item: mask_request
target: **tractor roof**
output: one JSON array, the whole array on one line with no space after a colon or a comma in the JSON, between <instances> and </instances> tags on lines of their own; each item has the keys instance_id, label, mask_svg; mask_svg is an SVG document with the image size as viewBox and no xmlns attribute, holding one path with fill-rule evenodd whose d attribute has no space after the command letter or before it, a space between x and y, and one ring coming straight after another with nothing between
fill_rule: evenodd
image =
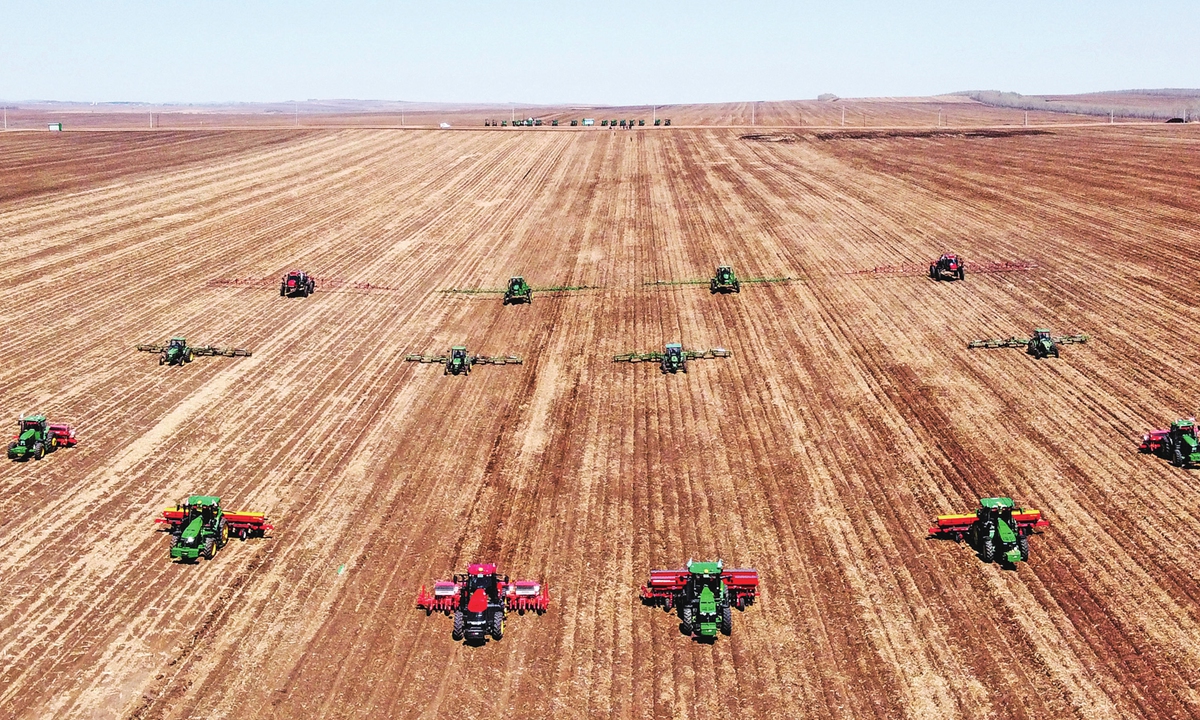
<instances>
[{"instance_id":1,"label":"tractor roof","mask_svg":"<svg viewBox=\"0 0 1200 720\"><path fill-rule=\"evenodd\" d=\"M729 265L720 265L722 266L718 266L718 271L727 271L731 270L731 266Z\"/></svg>"},{"instance_id":2,"label":"tractor roof","mask_svg":"<svg viewBox=\"0 0 1200 720\"><path fill-rule=\"evenodd\" d=\"M984 498L980 499L981 506L989 509L1004 508L1010 508L1014 507L1014 502L1011 498L1005 497L1001 497L999 498Z\"/></svg>"},{"instance_id":3,"label":"tractor roof","mask_svg":"<svg viewBox=\"0 0 1200 720\"><path fill-rule=\"evenodd\" d=\"M220 497L210 496L193 495L188 498L188 505L213 506L219 506L221 501Z\"/></svg>"},{"instance_id":4,"label":"tractor roof","mask_svg":"<svg viewBox=\"0 0 1200 720\"><path fill-rule=\"evenodd\" d=\"M468 572L470 575L481 576L492 575L496 573L496 565L493 563L480 563L469 565Z\"/></svg>"},{"instance_id":5,"label":"tractor roof","mask_svg":"<svg viewBox=\"0 0 1200 720\"><path fill-rule=\"evenodd\" d=\"M1194 427L1197 421L1193 418L1184 418L1178 420L1173 423L1173 426L1181 428L1185 428Z\"/></svg>"},{"instance_id":6,"label":"tractor roof","mask_svg":"<svg viewBox=\"0 0 1200 720\"><path fill-rule=\"evenodd\" d=\"M454 351L461 351L465 352L466 350L466 346L452 346L451 350Z\"/></svg>"},{"instance_id":7,"label":"tractor roof","mask_svg":"<svg viewBox=\"0 0 1200 720\"><path fill-rule=\"evenodd\" d=\"M510 283L515 282L523 282L524 280L523 276L512 276L510 279Z\"/></svg>"},{"instance_id":8,"label":"tractor roof","mask_svg":"<svg viewBox=\"0 0 1200 720\"><path fill-rule=\"evenodd\" d=\"M46 415L33 415L24 417L23 420L25 422L36 422L41 423L46 421Z\"/></svg>"},{"instance_id":9,"label":"tractor roof","mask_svg":"<svg viewBox=\"0 0 1200 720\"><path fill-rule=\"evenodd\" d=\"M707 575L720 574L722 569L722 563L718 561L716 562L703 562L691 561L687 567L688 571L694 574L700 574Z\"/></svg>"},{"instance_id":10,"label":"tractor roof","mask_svg":"<svg viewBox=\"0 0 1200 720\"><path fill-rule=\"evenodd\" d=\"M669 343L665 345L667 350L681 350L683 346L679 343Z\"/></svg>"},{"instance_id":11,"label":"tractor roof","mask_svg":"<svg viewBox=\"0 0 1200 720\"><path fill-rule=\"evenodd\" d=\"M1048 334L1052 333L1050 329L1042 328L1038 328L1034 330L1035 334Z\"/></svg>"},{"instance_id":12,"label":"tractor roof","mask_svg":"<svg viewBox=\"0 0 1200 720\"><path fill-rule=\"evenodd\" d=\"M171 338L171 342L177 342L175 341L186 343L186 338L184 337L180 336L178 337L173 337Z\"/></svg>"}]
</instances>

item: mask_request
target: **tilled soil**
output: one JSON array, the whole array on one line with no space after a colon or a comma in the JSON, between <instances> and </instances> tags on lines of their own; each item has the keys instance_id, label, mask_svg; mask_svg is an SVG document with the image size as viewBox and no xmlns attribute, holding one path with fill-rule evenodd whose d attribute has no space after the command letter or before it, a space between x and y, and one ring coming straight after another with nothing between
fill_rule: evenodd
<instances>
[{"instance_id":1,"label":"tilled soil","mask_svg":"<svg viewBox=\"0 0 1200 720\"><path fill-rule=\"evenodd\" d=\"M37 411L76 425L80 445L0 472L0 716L185 718L400 717L1200 717L1200 475L1135 452L1141 431L1196 412L1200 134L1192 128L1058 128L1041 135L864 137L760 142L720 129L633 133L452 133L361 130L190 134L140 152L138 133L108 133L75 162L23 135L18 168L52 159L0 195L0 408L10 416ZM477 560L549 585L549 613L510 617L505 638L478 648L451 641L449 620L414 608L419 587ZM763 594L713 646L684 639L675 617L639 605L636 592L652 567L678 567L690 557L758 568ZM1041 509L1052 525L1016 570L984 564L964 545L926 539L930 519L995 494ZM193 491L220 495L228 508L266 511L277 526L270 538L232 543L210 563L174 565L152 521L164 506ZM927 262L945 250L979 261L1029 261L1035 268L938 284L924 277L852 275L853 270ZM1042 362L1015 350L966 350L968 340L1026 334L1040 325L1092 338ZM252 358L208 357L171 369L132 347L182 333L195 343L251 348ZM673 343L734 352L664 377L653 364L612 363L612 355ZM479 366L466 378L402 359L461 343L483 355L521 354L524 366ZM294 266L340 283L305 299L213 281L278 277ZM439 293L446 288L498 288L514 273L536 286L600 286L503 308L498 295ZM723 262L745 277L796 277L713 297L704 285L646 287L647 281L704 278ZM117 177L102 168L104 155L137 158Z\"/></svg>"}]
</instances>

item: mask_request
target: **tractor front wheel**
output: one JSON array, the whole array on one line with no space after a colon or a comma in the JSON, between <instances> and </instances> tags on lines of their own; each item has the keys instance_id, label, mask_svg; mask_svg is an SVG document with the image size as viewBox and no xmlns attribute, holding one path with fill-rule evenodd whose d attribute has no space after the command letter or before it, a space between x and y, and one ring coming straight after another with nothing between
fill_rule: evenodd
<instances>
[{"instance_id":1,"label":"tractor front wheel","mask_svg":"<svg viewBox=\"0 0 1200 720\"><path fill-rule=\"evenodd\" d=\"M732 607L728 604L723 606L722 611L722 615L720 623L720 629L721 633L727 636L731 635L732 627Z\"/></svg>"},{"instance_id":2,"label":"tractor front wheel","mask_svg":"<svg viewBox=\"0 0 1200 720\"><path fill-rule=\"evenodd\" d=\"M42 443L34 443L32 450L32 454L35 461L43 458L45 454L45 449Z\"/></svg>"},{"instance_id":3,"label":"tractor front wheel","mask_svg":"<svg viewBox=\"0 0 1200 720\"><path fill-rule=\"evenodd\" d=\"M693 635L693 613L691 607L683 607L681 610L681 631L684 635L691 636Z\"/></svg>"},{"instance_id":4,"label":"tractor front wheel","mask_svg":"<svg viewBox=\"0 0 1200 720\"><path fill-rule=\"evenodd\" d=\"M960 281L965 280L965 269L963 268L959 268L958 273L958 278Z\"/></svg>"},{"instance_id":5,"label":"tractor front wheel","mask_svg":"<svg viewBox=\"0 0 1200 720\"><path fill-rule=\"evenodd\" d=\"M465 633L465 623L462 611L457 609L454 614L453 620L452 639L456 641L460 641L463 640Z\"/></svg>"},{"instance_id":6,"label":"tractor front wheel","mask_svg":"<svg viewBox=\"0 0 1200 720\"><path fill-rule=\"evenodd\" d=\"M215 553L214 545L215 547L215 542L214 538L210 536L205 540L202 553L206 560L212 560Z\"/></svg>"},{"instance_id":7,"label":"tractor front wheel","mask_svg":"<svg viewBox=\"0 0 1200 720\"><path fill-rule=\"evenodd\" d=\"M995 559L995 545L990 533L982 540L980 552L982 560L986 563L992 563Z\"/></svg>"}]
</instances>

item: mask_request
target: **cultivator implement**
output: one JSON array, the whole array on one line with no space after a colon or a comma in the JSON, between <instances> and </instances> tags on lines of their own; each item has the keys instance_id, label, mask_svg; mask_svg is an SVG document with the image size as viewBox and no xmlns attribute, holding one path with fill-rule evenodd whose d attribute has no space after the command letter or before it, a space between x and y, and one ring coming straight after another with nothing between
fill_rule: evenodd
<instances>
[{"instance_id":1,"label":"cultivator implement","mask_svg":"<svg viewBox=\"0 0 1200 720\"><path fill-rule=\"evenodd\" d=\"M657 352L641 353L633 352L613 356L613 362L628 362L632 363L645 362L661 362L666 357L666 352ZM692 351L683 351L687 361L704 359L727 358L732 356L731 351L719 347L706 350Z\"/></svg>"},{"instance_id":2,"label":"cultivator implement","mask_svg":"<svg viewBox=\"0 0 1200 720\"><path fill-rule=\"evenodd\" d=\"M454 640L485 641L489 636L496 641L502 639L507 612L516 612L521 615L531 612L541 616L549 607L548 591L541 582L532 580L510 580L508 576L498 574L494 563L469 565L467 573L455 573L451 578L434 581L432 594L422 585L416 601L417 608L425 611L427 616L435 612L451 616L454 622L452 636Z\"/></svg>"},{"instance_id":3,"label":"cultivator implement","mask_svg":"<svg viewBox=\"0 0 1200 720\"><path fill-rule=\"evenodd\" d=\"M665 280L648 281L643 283L643 286L665 287L676 286L699 285L709 285L711 291L713 278L706 279L696 279L669 281ZM786 283L798 281L802 278L787 276L781 276L779 277L758 277L736 280L740 284L759 284Z\"/></svg>"},{"instance_id":4,"label":"cultivator implement","mask_svg":"<svg viewBox=\"0 0 1200 720\"><path fill-rule=\"evenodd\" d=\"M319 283L323 292L330 291L336 292L357 291L376 291L399 292L405 288L377 284L365 281L353 281L340 278L319 277L308 274L306 279L312 281L312 290L307 290L311 294ZM207 281L205 286L216 288L244 288L263 289L280 287L280 281L278 277L264 277L260 278L248 277L246 278L213 278ZM284 282L286 287L286 278Z\"/></svg>"},{"instance_id":5,"label":"cultivator implement","mask_svg":"<svg viewBox=\"0 0 1200 720\"><path fill-rule=\"evenodd\" d=\"M529 290L540 293L567 293L603 289L605 286L595 286L583 285L579 286L561 285L554 286L529 286ZM438 291L445 294L484 295L496 294L503 295L508 293L508 288L446 288Z\"/></svg>"},{"instance_id":6,"label":"cultivator implement","mask_svg":"<svg viewBox=\"0 0 1200 720\"><path fill-rule=\"evenodd\" d=\"M1029 552L1028 537L1047 528L1049 524L1038 509L1015 507L1011 498L983 498L977 511L972 514L937 515L934 526L929 528L928 535L932 538L951 539L958 543L965 540L973 547L985 562L1002 561L1012 564L1027 559Z\"/></svg>"},{"instance_id":7,"label":"cultivator implement","mask_svg":"<svg viewBox=\"0 0 1200 720\"><path fill-rule=\"evenodd\" d=\"M137 351L161 354L159 364L178 365L191 362L194 357L202 356L247 357L252 355L251 351L238 348L230 348L207 345L203 346L190 346L184 337L175 337L165 344L140 344L136 346Z\"/></svg>"},{"instance_id":8,"label":"cultivator implement","mask_svg":"<svg viewBox=\"0 0 1200 720\"><path fill-rule=\"evenodd\" d=\"M967 344L968 349L989 349L1014 347L1019 348L1027 348L1032 338L1014 336L1009 338L973 340ZM1079 335L1058 336L1050 338L1056 345L1078 344L1086 343L1089 339L1088 335L1081 334Z\"/></svg>"},{"instance_id":9,"label":"cultivator implement","mask_svg":"<svg viewBox=\"0 0 1200 720\"><path fill-rule=\"evenodd\" d=\"M712 640L720 632L728 636L732 630L732 608L743 611L758 598L759 578L756 570L744 568L726 569L722 561L710 562L696 562L689 560L682 570L652 570L648 583L641 588L639 595L643 605L661 607L667 612L676 611L680 617L682 634Z\"/></svg>"},{"instance_id":10,"label":"cultivator implement","mask_svg":"<svg viewBox=\"0 0 1200 720\"><path fill-rule=\"evenodd\" d=\"M449 354L431 355L409 354L404 356L405 362L438 363L444 365L444 374L470 374L471 367L475 365L518 365L523 364L523 359L518 356L493 356L469 355L465 346L454 346Z\"/></svg>"}]
</instances>

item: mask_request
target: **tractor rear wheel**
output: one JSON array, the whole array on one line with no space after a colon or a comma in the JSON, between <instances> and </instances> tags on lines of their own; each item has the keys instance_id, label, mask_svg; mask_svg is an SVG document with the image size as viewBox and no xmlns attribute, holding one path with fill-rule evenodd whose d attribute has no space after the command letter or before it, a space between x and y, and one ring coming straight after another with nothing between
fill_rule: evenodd
<instances>
[{"instance_id":1,"label":"tractor rear wheel","mask_svg":"<svg viewBox=\"0 0 1200 720\"><path fill-rule=\"evenodd\" d=\"M965 280L965 269L960 267L958 271L958 278L961 282L961 280Z\"/></svg>"},{"instance_id":2,"label":"tractor rear wheel","mask_svg":"<svg viewBox=\"0 0 1200 720\"><path fill-rule=\"evenodd\" d=\"M1029 553L1029 540L1027 535L1020 535L1018 538L1018 548L1020 552L1021 560L1024 561L1028 559Z\"/></svg>"},{"instance_id":3,"label":"tractor rear wheel","mask_svg":"<svg viewBox=\"0 0 1200 720\"><path fill-rule=\"evenodd\" d=\"M1177 467L1183 467L1185 463L1180 440L1176 439L1172 444L1172 464Z\"/></svg>"},{"instance_id":4,"label":"tractor rear wheel","mask_svg":"<svg viewBox=\"0 0 1200 720\"><path fill-rule=\"evenodd\" d=\"M691 607L683 607L681 610L681 629L683 634L689 636L694 635L693 626L693 613Z\"/></svg>"},{"instance_id":5,"label":"tractor rear wheel","mask_svg":"<svg viewBox=\"0 0 1200 720\"><path fill-rule=\"evenodd\" d=\"M285 298L286 294L286 286L282 284L281 283L280 292L280 296Z\"/></svg>"},{"instance_id":6,"label":"tractor rear wheel","mask_svg":"<svg viewBox=\"0 0 1200 720\"><path fill-rule=\"evenodd\" d=\"M720 629L721 633L727 636L731 635L732 627L732 607L727 604L722 607L722 614L720 624Z\"/></svg>"},{"instance_id":7,"label":"tractor rear wheel","mask_svg":"<svg viewBox=\"0 0 1200 720\"><path fill-rule=\"evenodd\" d=\"M465 622L461 609L454 612L453 620L452 639L456 641L460 641L464 638Z\"/></svg>"},{"instance_id":8,"label":"tractor rear wheel","mask_svg":"<svg viewBox=\"0 0 1200 720\"><path fill-rule=\"evenodd\" d=\"M217 532L216 546L218 550L223 548L227 543L229 535L229 529L223 516L218 523Z\"/></svg>"},{"instance_id":9,"label":"tractor rear wheel","mask_svg":"<svg viewBox=\"0 0 1200 720\"><path fill-rule=\"evenodd\" d=\"M498 641L502 640L504 627L504 613L502 610L498 610L493 613L491 627L491 634L494 640Z\"/></svg>"}]
</instances>

